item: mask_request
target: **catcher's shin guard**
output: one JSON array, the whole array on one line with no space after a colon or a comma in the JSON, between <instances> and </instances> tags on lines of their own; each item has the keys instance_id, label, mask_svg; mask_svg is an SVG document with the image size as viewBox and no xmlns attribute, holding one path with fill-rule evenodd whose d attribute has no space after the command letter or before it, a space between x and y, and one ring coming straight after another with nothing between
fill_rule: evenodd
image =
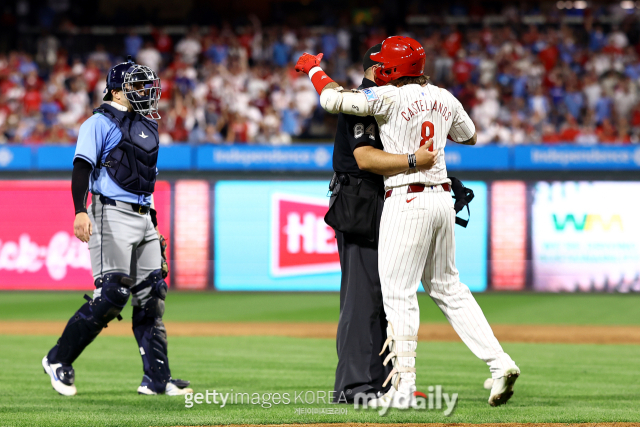
<instances>
[{"instance_id":1,"label":"catcher's shin guard","mask_svg":"<svg viewBox=\"0 0 640 427\"><path fill-rule=\"evenodd\" d=\"M387 347L389 347L389 353L382 364L386 366L391 359L393 368L392 370L383 384L383 388L391 381L394 388L398 390L401 374L404 373L415 374L416 370L415 365L413 367L402 364L399 359L402 358L416 358L416 351L401 351L400 346L400 342L416 342L417 345L418 336L395 336L392 324L389 321L387 331L388 337L383 346L382 350L379 355L382 355Z\"/></svg>"},{"instance_id":2,"label":"catcher's shin guard","mask_svg":"<svg viewBox=\"0 0 640 427\"><path fill-rule=\"evenodd\" d=\"M87 302L70 319L56 345L49 351L48 358L51 363L59 362L65 365L71 365L83 351L95 338L108 323L119 315L128 300L130 293L129 287L134 283L130 276L120 273L110 273L95 281L95 287L100 290L98 298L92 299L85 295Z\"/></svg>"},{"instance_id":3,"label":"catcher's shin guard","mask_svg":"<svg viewBox=\"0 0 640 427\"><path fill-rule=\"evenodd\" d=\"M139 348L143 363L143 369L150 382L147 386L156 393L164 393L171 376L168 358L166 329L162 321L164 310L164 302L168 288L162 277L161 270L155 270L141 283L134 288L135 295L146 293L146 289L150 287L147 301L140 307L134 307L132 326Z\"/></svg>"}]
</instances>

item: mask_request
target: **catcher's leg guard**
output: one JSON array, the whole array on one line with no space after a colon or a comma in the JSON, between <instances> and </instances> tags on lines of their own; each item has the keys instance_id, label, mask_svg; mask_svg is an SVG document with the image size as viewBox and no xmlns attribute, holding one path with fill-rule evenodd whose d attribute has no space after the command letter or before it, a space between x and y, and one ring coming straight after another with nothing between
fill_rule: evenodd
<instances>
[{"instance_id":1,"label":"catcher's leg guard","mask_svg":"<svg viewBox=\"0 0 640 427\"><path fill-rule=\"evenodd\" d=\"M145 385L156 393L164 393L171 376L168 358L166 329L162 321L165 305L164 301L167 293L167 285L162 277L161 270L155 270L142 282L133 288L134 293L140 302L140 306L133 309L133 318L132 325L142 358L144 374L149 380L145 379ZM139 298L138 295L145 295Z\"/></svg>"},{"instance_id":2,"label":"catcher's leg guard","mask_svg":"<svg viewBox=\"0 0 640 427\"><path fill-rule=\"evenodd\" d=\"M415 375L416 370L415 366L412 367L401 364L399 358L416 358L416 351L400 351L399 344L402 341L417 342L419 336L398 336L394 335L392 324L388 323L387 333L388 337L384 344L380 355L382 355L387 347L389 347L389 353L383 363L385 367L391 359L393 368L389 375L383 384L383 388L392 380L393 387L397 390L399 385L401 373L414 373Z\"/></svg>"},{"instance_id":3,"label":"catcher's leg guard","mask_svg":"<svg viewBox=\"0 0 640 427\"><path fill-rule=\"evenodd\" d=\"M127 275L120 273L110 273L95 281L99 296L94 299L84 296L88 301L70 319L56 345L50 351L47 357L51 363L61 363L65 365L71 365L82 352L111 320L118 316L126 304L130 294L130 287L134 281Z\"/></svg>"}]
</instances>

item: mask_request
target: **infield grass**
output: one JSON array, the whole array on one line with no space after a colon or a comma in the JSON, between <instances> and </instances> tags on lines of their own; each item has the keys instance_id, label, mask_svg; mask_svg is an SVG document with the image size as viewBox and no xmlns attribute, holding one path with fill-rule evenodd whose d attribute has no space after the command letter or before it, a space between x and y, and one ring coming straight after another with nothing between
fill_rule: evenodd
<instances>
[{"instance_id":1,"label":"infield grass","mask_svg":"<svg viewBox=\"0 0 640 427\"><path fill-rule=\"evenodd\" d=\"M167 297L166 321L175 321L284 322L337 322L339 317L339 295L335 293L228 293L206 292L170 292ZM604 325L640 325L640 318L637 314L640 306L640 294L574 294L488 293L475 295L489 322L499 324ZM0 292L0 320L67 320L85 302L81 292ZM421 322L447 322L431 298L423 294L419 294ZM124 318L131 318L131 307L126 307L122 314Z\"/></svg>"},{"instance_id":2,"label":"infield grass","mask_svg":"<svg viewBox=\"0 0 640 427\"><path fill-rule=\"evenodd\" d=\"M187 409L183 397L139 396L135 391L141 377L141 363L133 337L99 337L75 363L78 395L70 398L60 396L51 389L48 377L41 372L40 360L57 338L33 336L4 336L0 344L0 361L3 367L2 379L5 386L0 389L0 426L96 426L205 425L231 423L388 422L565 422L640 421L640 359L637 346L561 345L508 344L504 347L518 363L523 373L516 385L516 394L506 406L491 409L486 402L489 393L481 387L489 371L462 343L419 343L417 360L418 389L426 393L429 386L442 385L445 392L459 394L459 402L452 416L446 417L439 411L392 411L383 418L373 410L362 412L345 405L347 415L297 415L295 408L336 408L336 405L296 403L275 405L269 409L249 404L226 405L203 404ZM176 337L170 340L171 365L174 376L190 379L196 392L213 391L251 393L290 393L293 402L294 392L331 391L336 360L333 340L272 337Z\"/></svg>"},{"instance_id":3,"label":"infield grass","mask_svg":"<svg viewBox=\"0 0 640 427\"><path fill-rule=\"evenodd\" d=\"M351 406L294 402L295 392L327 392L332 389L336 362L335 341L330 339L307 339L280 337L169 337L169 351L173 376L190 380L196 392L212 391L242 393L289 393L293 402L266 408L251 404L217 405L204 403L186 409L183 397L139 396L135 392L142 376L141 360L133 337L99 336L74 364L79 395L69 398L60 396L52 390L48 376L43 374L40 361L58 337L0 335L0 426L143 426L336 422L459 422L482 423L515 422L640 422L640 345L503 344L522 370L513 399L504 407L490 408L486 402L489 393L481 387L490 372L462 343L419 342L417 359L418 389L426 394L429 386L441 385L446 393L458 393L458 404L452 416L446 418L440 410L414 411L392 411L383 418L374 410L357 411ZM334 294L266 294L184 293L175 292L168 295L166 319L173 321L277 321L295 322L338 321L338 296ZM505 324L567 324L638 325L638 295L584 295L484 294L476 297L491 322ZM0 320L66 320L83 302L80 293L34 292L0 292ZM445 322L442 314L427 296L420 296L422 321ZM347 415L296 414L296 408L346 408ZM131 315L129 306L123 314L127 322Z\"/></svg>"}]
</instances>

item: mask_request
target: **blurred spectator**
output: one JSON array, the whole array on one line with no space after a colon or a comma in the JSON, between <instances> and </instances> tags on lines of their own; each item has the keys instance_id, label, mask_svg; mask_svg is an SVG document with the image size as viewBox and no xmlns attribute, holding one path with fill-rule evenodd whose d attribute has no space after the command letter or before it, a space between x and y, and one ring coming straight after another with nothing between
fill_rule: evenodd
<instances>
[{"instance_id":1,"label":"blurred spectator","mask_svg":"<svg viewBox=\"0 0 640 427\"><path fill-rule=\"evenodd\" d=\"M39 39L38 38L37 45L36 60L40 68L47 70L51 69L55 63L57 58L57 53L59 46L59 42L57 38L46 31L45 31Z\"/></svg>"},{"instance_id":2,"label":"blurred spectator","mask_svg":"<svg viewBox=\"0 0 640 427\"><path fill-rule=\"evenodd\" d=\"M125 49L125 55L129 55L133 58L136 58L143 44L143 40L141 36L137 34L134 30L131 30L128 36L124 39Z\"/></svg>"},{"instance_id":3,"label":"blurred spectator","mask_svg":"<svg viewBox=\"0 0 640 427\"><path fill-rule=\"evenodd\" d=\"M605 35L601 26L597 25L589 34L589 43L588 47L591 52L598 52L604 47L605 43Z\"/></svg>"},{"instance_id":4,"label":"blurred spectator","mask_svg":"<svg viewBox=\"0 0 640 427\"><path fill-rule=\"evenodd\" d=\"M574 142L581 132L576 117L572 113L566 114L566 119L565 123L561 126L561 131L558 136L558 140L564 142Z\"/></svg>"},{"instance_id":5,"label":"blurred spectator","mask_svg":"<svg viewBox=\"0 0 640 427\"><path fill-rule=\"evenodd\" d=\"M600 126L596 129L596 133L600 142L609 143L616 142L618 137L616 131L613 126L609 118L604 118L601 123Z\"/></svg>"},{"instance_id":6,"label":"blurred spectator","mask_svg":"<svg viewBox=\"0 0 640 427\"><path fill-rule=\"evenodd\" d=\"M571 115L574 119L578 119L581 115L581 111L584 105L584 99L581 92L578 90L576 82L572 79L567 82L567 89L563 100L567 110Z\"/></svg>"},{"instance_id":7,"label":"blurred spectator","mask_svg":"<svg viewBox=\"0 0 640 427\"><path fill-rule=\"evenodd\" d=\"M596 102L595 109L595 121L598 125L602 124L605 120L609 122L612 117L612 99L606 96L604 96L599 98Z\"/></svg>"},{"instance_id":8,"label":"blurred spectator","mask_svg":"<svg viewBox=\"0 0 640 427\"><path fill-rule=\"evenodd\" d=\"M273 61L276 66L281 67L286 66L289 60L289 49L290 47L281 40L277 40L272 47L273 57Z\"/></svg>"},{"instance_id":9,"label":"blurred spectator","mask_svg":"<svg viewBox=\"0 0 640 427\"><path fill-rule=\"evenodd\" d=\"M152 35L155 42L155 46L158 51L162 56L165 61L169 59L173 51L173 42L171 38L163 29L158 30L153 30Z\"/></svg>"},{"instance_id":10,"label":"blurred spectator","mask_svg":"<svg viewBox=\"0 0 640 427\"><path fill-rule=\"evenodd\" d=\"M159 51L153 44L151 41L146 41L144 46L137 54L135 58L137 63L147 66L153 70L159 72L162 61L162 57Z\"/></svg>"},{"instance_id":11,"label":"blurred spectator","mask_svg":"<svg viewBox=\"0 0 640 427\"><path fill-rule=\"evenodd\" d=\"M108 53L107 53L103 44L97 44L95 50L89 55L88 59L93 61L95 63L100 64L108 68L110 65L110 58Z\"/></svg>"},{"instance_id":12,"label":"blurred spectator","mask_svg":"<svg viewBox=\"0 0 640 427\"><path fill-rule=\"evenodd\" d=\"M85 68L82 74L86 88L92 98L97 87L102 87L97 83L100 81L105 81L102 79L106 79L102 72L92 60L88 60Z\"/></svg>"},{"instance_id":13,"label":"blurred spectator","mask_svg":"<svg viewBox=\"0 0 640 427\"><path fill-rule=\"evenodd\" d=\"M48 127L50 127L57 123L57 117L61 110L60 104L54 101L53 98L48 91L43 92L44 96L43 102L41 103L40 110L44 124Z\"/></svg>"},{"instance_id":14,"label":"blurred spectator","mask_svg":"<svg viewBox=\"0 0 640 427\"><path fill-rule=\"evenodd\" d=\"M546 117L550 109L548 99L544 93L542 87L538 86L536 90L534 95L530 97L529 102L529 109L532 113L536 113L542 117Z\"/></svg>"},{"instance_id":15,"label":"blurred spectator","mask_svg":"<svg viewBox=\"0 0 640 427\"><path fill-rule=\"evenodd\" d=\"M197 29L194 28L177 44L175 50L180 56L182 62L188 65L194 65L198 59L202 49Z\"/></svg>"},{"instance_id":16,"label":"blurred spectator","mask_svg":"<svg viewBox=\"0 0 640 427\"><path fill-rule=\"evenodd\" d=\"M619 117L626 119L628 118L632 109L638 103L637 90L637 85L631 83L630 79L626 78L619 81L615 89L613 97L613 104L615 105L615 109Z\"/></svg>"},{"instance_id":17,"label":"blurred spectator","mask_svg":"<svg viewBox=\"0 0 640 427\"><path fill-rule=\"evenodd\" d=\"M63 106L65 111L58 115L58 120L60 124L70 127L78 125L81 120L86 119L87 111L89 104L89 98L85 88L83 82L77 78L71 80L69 91L64 96L62 100Z\"/></svg>"},{"instance_id":18,"label":"blurred spectator","mask_svg":"<svg viewBox=\"0 0 640 427\"><path fill-rule=\"evenodd\" d=\"M464 51L459 51L457 60L454 63L452 67L454 76L456 83L461 84L465 84L470 78L473 67L465 58L466 56Z\"/></svg>"}]
</instances>

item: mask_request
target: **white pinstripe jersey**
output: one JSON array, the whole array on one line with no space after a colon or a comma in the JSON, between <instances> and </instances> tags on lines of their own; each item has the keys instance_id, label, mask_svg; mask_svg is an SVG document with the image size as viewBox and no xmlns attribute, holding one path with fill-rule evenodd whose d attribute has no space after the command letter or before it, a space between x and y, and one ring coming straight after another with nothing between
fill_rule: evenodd
<instances>
[{"instance_id":1,"label":"white pinstripe jersey","mask_svg":"<svg viewBox=\"0 0 640 427\"><path fill-rule=\"evenodd\" d=\"M378 123L384 151L394 154L412 154L423 144L433 137L433 150L439 150L438 159L432 169L420 171L411 169L404 173L385 177L385 187L390 188L415 183L422 183L431 185L448 183L444 152L448 134L454 142L462 142L471 139L475 132L475 126L459 101L448 91L431 84L424 86L413 84L399 87L389 85L361 90L367 98L367 112L374 116Z\"/></svg>"}]
</instances>

